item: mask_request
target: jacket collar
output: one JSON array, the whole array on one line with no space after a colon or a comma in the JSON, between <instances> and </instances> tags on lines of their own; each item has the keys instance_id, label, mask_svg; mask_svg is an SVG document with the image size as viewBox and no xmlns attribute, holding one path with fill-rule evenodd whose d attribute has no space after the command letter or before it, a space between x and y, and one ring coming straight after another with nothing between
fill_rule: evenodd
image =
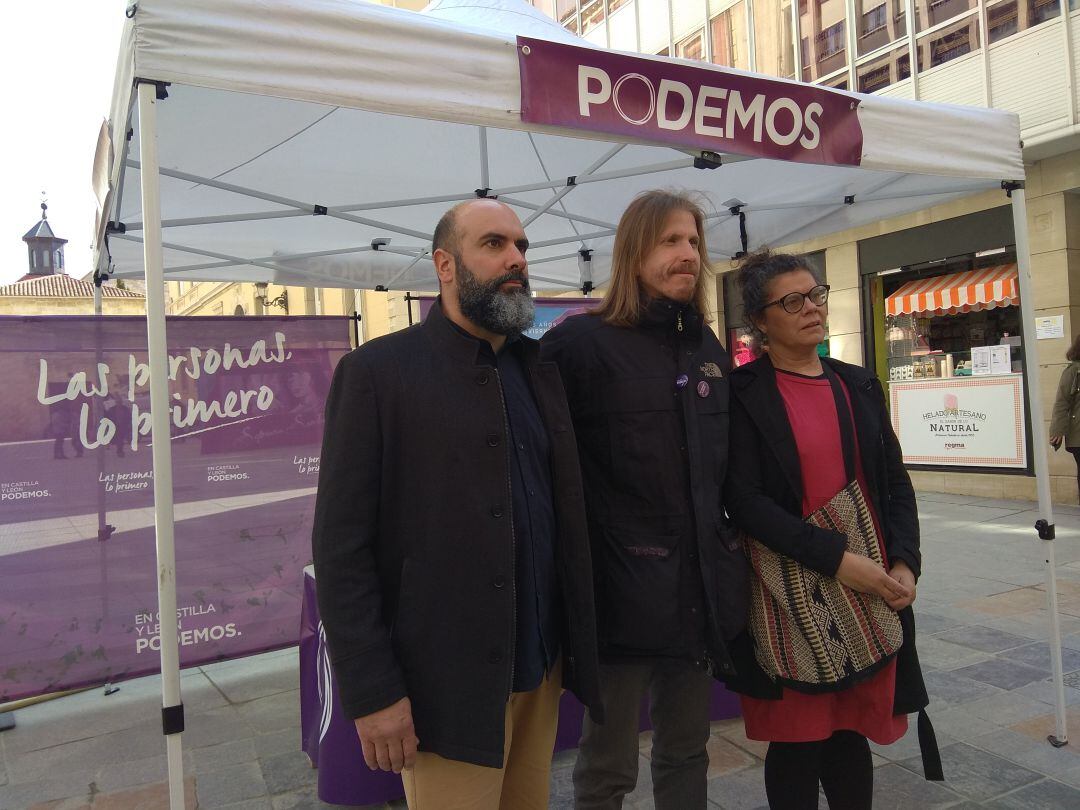
<instances>
[{"instance_id":1,"label":"jacket collar","mask_svg":"<svg viewBox=\"0 0 1080 810\"><path fill-rule=\"evenodd\" d=\"M489 365L492 352L490 344L480 338L470 335L447 318L442 309L441 296L439 296L421 326L439 353L447 355L457 362L472 365ZM520 346L523 358L530 363L534 361L538 351L535 340L523 335L513 341Z\"/></svg>"},{"instance_id":2,"label":"jacket collar","mask_svg":"<svg viewBox=\"0 0 1080 810\"><path fill-rule=\"evenodd\" d=\"M703 316L690 304L681 304L666 298L646 299L646 304L640 322L641 328L662 330L666 332L675 332L681 316L684 334L689 338L697 340L702 336Z\"/></svg>"},{"instance_id":3,"label":"jacket collar","mask_svg":"<svg viewBox=\"0 0 1080 810\"><path fill-rule=\"evenodd\" d=\"M794 493L801 499L803 492L801 470L796 443L777 384L775 369L767 352L756 360L732 371L731 378L732 392L741 402L763 438L765 444L770 448ZM850 395L856 432L863 461L864 474L871 477L873 465L868 463L869 456L876 451L877 439L865 415L869 411L862 399L871 391L875 377L868 369L841 362L824 356L822 360L842 380Z\"/></svg>"}]
</instances>

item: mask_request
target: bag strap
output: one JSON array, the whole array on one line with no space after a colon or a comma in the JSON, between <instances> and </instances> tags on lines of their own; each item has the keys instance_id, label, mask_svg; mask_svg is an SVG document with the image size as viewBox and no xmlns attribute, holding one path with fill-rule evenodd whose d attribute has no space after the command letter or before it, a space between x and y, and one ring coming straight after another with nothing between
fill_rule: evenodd
<instances>
[{"instance_id":1,"label":"bag strap","mask_svg":"<svg viewBox=\"0 0 1080 810\"><path fill-rule=\"evenodd\" d=\"M848 482L856 480L855 453L855 437L850 406L838 377L825 361L821 363L823 372L831 387L836 408L845 467Z\"/></svg>"}]
</instances>

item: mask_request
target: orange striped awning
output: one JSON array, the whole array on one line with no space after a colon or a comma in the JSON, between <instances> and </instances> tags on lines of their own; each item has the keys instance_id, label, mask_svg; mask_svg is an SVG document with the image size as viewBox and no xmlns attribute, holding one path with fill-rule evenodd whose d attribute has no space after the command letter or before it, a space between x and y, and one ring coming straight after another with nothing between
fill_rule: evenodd
<instances>
[{"instance_id":1,"label":"orange striped awning","mask_svg":"<svg viewBox=\"0 0 1080 810\"><path fill-rule=\"evenodd\" d=\"M920 313L930 316L963 313L1019 304L1018 267L1013 263L954 274L915 280L903 285L892 295L886 299L886 313L891 316Z\"/></svg>"}]
</instances>

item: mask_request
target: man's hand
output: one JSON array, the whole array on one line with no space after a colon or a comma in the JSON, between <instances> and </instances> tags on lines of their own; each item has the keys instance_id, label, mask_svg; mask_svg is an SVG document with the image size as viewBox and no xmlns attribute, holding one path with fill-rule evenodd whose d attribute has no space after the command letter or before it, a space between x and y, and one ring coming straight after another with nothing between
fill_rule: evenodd
<instances>
[{"instance_id":1,"label":"man's hand","mask_svg":"<svg viewBox=\"0 0 1080 810\"><path fill-rule=\"evenodd\" d=\"M869 558L845 551L841 563L836 573L836 578L844 585L856 591L880 596L895 610L899 609L895 605L907 606L914 598L914 588L892 577L880 566ZM913 587L914 578L907 569Z\"/></svg>"},{"instance_id":2,"label":"man's hand","mask_svg":"<svg viewBox=\"0 0 1080 810\"><path fill-rule=\"evenodd\" d=\"M886 597L887 604L895 611L899 611L913 603L916 597L916 583L915 576L906 563L901 560L895 560L889 572L889 576L897 582L910 590L910 597L901 599L892 599Z\"/></svg>"},{"instance_id":3,"label":"man's hand","mask_svg":"<svg viewBox=\"0 0 1080 810\"><path fill-rule=\"evenodd\" d=\"M414 732L410 700L406 697L386 708L354 720L361 743L365 762L372 771L378 769L400 773L402 768L414 766L418 742Z\"/></svg>"}]
</instances>

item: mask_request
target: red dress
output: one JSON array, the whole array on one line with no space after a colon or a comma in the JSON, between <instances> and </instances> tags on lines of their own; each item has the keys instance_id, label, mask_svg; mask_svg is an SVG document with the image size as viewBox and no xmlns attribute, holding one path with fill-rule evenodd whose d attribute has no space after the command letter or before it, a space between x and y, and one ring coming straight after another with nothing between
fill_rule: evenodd
<instances>
[{"instance_id":1,"label":"red dress","mask_svg":"<svg viewBox=\"0 0 1080 810\"><path fill-rule=\"evenodd\" d=\"M907 729L907 716L892 714L896 671L895 657L886 667L866 680L839 692L811 695L784 688L781 700L766 700L740 696L747 736L755 741L806 742L827 739L836 730L852 730L879 744L890 744L903 736ZM828 502L847 483L835 402L829 381L823 377L813 378L777 370L776 379L796 442L801 470L814 472L803 476L804 492L802 506L804 517ZM856 472L860 484L867 490L859 453L856 446ZM875 527L881 528L871 506ZM845 387L844 391L850 409L850 399Z\"/></svg>"}]
</instances>

